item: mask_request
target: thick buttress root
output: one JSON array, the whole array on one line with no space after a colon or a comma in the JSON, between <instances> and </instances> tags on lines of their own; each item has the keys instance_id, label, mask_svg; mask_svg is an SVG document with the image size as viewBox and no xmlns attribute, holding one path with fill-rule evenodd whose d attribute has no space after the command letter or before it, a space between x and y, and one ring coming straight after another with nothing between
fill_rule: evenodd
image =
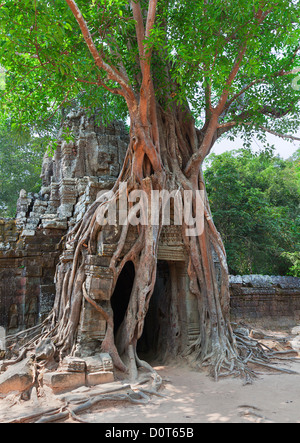
<instances>
[{"instance_id":1,"label":"thick buttress root","mask_svg":"<svg viewBox=\"0 0 300 443\"><path fill-rule=\"evenodd\" d=\"M127 253L123 252L128 236L131 219L130 211L127 221L122 228L117 248L112 257L109 268L113 276L113 286L107 298L111 297L118 279L126 263L131 260L137 270L127 312L116 338L114 331L114 315L111 307L102 307L88 293L86 286L86 267L85 258L87 254L95 255L97 248L97 240L105 228L103 223L104 217L114 198L118 204L119 192L116 184L113 193L108 194L107 200L95 203L83 220L76 226L68 237L66 248L74 251L74 258L72 263L61 262L57 269L56 278L57 294L52 314L44 323L32 331L24 332L19 335L18 345L14 347L14 351L20 353L19 360L29 351L33 351L46 338L50 338L56 347L61 360L67 355L72 355L76 348L78 330L83 302L87 302L102 315L107 324L106 334L102 346L102 351L110 353L115 367L124 372L129 372L132 380L137 376L137 367L141 365L136 356L136 345L143 332L144 321L156 281L157 251L158 243L161 227L151 225L151 213L141 207L141 215L150 219L144 220L137 230L137 238ZM137 187L145 193L150 201L153 188L151 178L145 178L140 185L128 185L128 193Z\"/></svg>"},{"instance_id":2,"label":"thick buttress root","mask_svg":"<svg viewBox=\"0 0 300 443\"><path fill-rule=\"evenodd\" d=\"M130 225L130 214L127 223L122 228L118 244L110 263L114 278L113 290L123 268L128 261L133 262L136 270L135 278L127 312L116 336L112 308L102 307L89 295L86 287L85 256L89 254L95 254L96 240L103 229L100 222L107 210L110 200L100 203L94 204L94 210L77 225L67 239L67 247L74 247L74 259L72 264L61 263L56 274L57 294L53 312L41 325L8 338L12 353L16 358L6 362L7 366L16 363L26 356L27 351L33 351L46 339L51 339L56 348L61 360L67 355L72 355L76 348L78 330L83 302L87 302L102 315L107 324L106 335L102 344L102 351L110 354L116 369L128 374L131 381L137 380L139 367L144 369L153 374L151 365L138 359L136 350L138 341L143 332L144 322L156 281L157 251L161 226L153 226L149 223L140 226L136 240L128 252L124 253ZM229 318L229 282L226 255L222 241L212 221L207 199L204 203L204 231L197 237L189 237L184 234L186 226L183 227L183 239L190 257L188 271L190 282L190 290L197 299L200 319L200 335L196 342L183 352L198 368L209 366L215 379L227 375L239 375L250 381L255 375L253 370L248 367L248 363L269 364L269 358L260 348L258 353L254 351L253 341L244 340L233 333ZM142 189L149 197L153 187L151 177L142 181ZM218 256L219 272L215 265L212 250ZM114 192L118 199L118 188ZM245 352L245 346L249 347L249 352Z\"/></svg>"}]
</instances>

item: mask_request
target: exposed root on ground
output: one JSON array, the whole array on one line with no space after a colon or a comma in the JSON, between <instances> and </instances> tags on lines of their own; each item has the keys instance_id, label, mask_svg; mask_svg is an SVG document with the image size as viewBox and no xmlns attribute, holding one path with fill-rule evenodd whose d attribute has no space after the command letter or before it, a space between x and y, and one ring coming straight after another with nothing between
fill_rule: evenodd
<instances>
[{"instance_id":1,"label":"exposed root on ground","mask_svg":"<svg viewBox=\"0 0 300 443\"><path fill-rule=\"evenodd\" d=\"M256 366L260 366L265 368L279 372L290 374L298 374L297 372L278 366L278 364L283 362L288 363L294 361L300 362L300 360L296 358L289 357L287 356L293 354L298 357L298 353L296 351L290 350L279 352L273 350L263 343L252 338L248 335L241 332L235 331L235 335L240 355L243 360L243 363L247 365L251 364ZM252 370L254 376L256 371ZM275 342L278 339L274 338Z\"/></svg>"},{"instance_id":2,"label":"exposed root on ground","mask_svg":"<svg viewBox=\"0 0 300 443\"><path fill-rule=\"evenodd\" d=\"M99 393L96 388L90 390L90 392L65 394L58 397L62 404L58 407L28 414L13 420L9 420L4 423L50 423L66 421L70 419L82 423L89 423L79 417L81 414L86 413L91 409L97 407L104 407L110 402L127 402L136 405L147 405L151 400L150 396L165 397L158 391L162 388L163 382L162 378L153 369L151 374L144 375L135 385L131 385L124 393L114 393L109 390ZM120 384L120 390L123 388Z\"/></svg>"},{"instance_id":3,"label":"exposed root on ground","mask_svg":"<svg viewBox=\"0 0 300 443\"><path fill-rule=\"evenodd\" d=\"M189 358L190 362L199 369L202 367L210 367L210 374L218 381L219 378L232 376L244 378L246 384L251 384L255 378L259 375L257 367L261 367L273 371L294 375L299 375L299 373L278 365L287 364L293 362L300 362L298 356L298 352L290 349L285 351L274 351L261 341L251 338L248 331L241 329L233 331L236 352L228 341L221 350L220 345L204 358L200 359L201 353L201 344L200 340L191 345L186 354ZM277 337L267 337L277 341Z\"/></svg>"}]
</instances>

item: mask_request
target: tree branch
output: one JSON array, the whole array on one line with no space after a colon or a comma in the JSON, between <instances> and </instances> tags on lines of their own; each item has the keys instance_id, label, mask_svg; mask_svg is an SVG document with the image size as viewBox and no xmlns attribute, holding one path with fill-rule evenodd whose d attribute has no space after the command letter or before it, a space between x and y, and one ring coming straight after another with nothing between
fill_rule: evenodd
<instances>
[{"instance_id":1,"label":"tree branch","mask_svg":"<svg viewBox=\"0 0 300 443\"><path fill-rule=\"evenodd\" d=\"M87 80L79 78L75 78L75 79L77 82L91 85L101 86L113 94L118 95L122 95L122 90L118 88L112 88L107 85L100 79L97 80L99 81L94 81L94 82Z\"/></svg>"},{"instance_id":2,"label":"tree branch","mask_svg":"<svg viewBox=\"0 0 300 443\"><path fill-rule=\"evenodd\" d=\"M201 146L197 152L192 156L185 169L185 175L190 176L196 174L201 164L211 150L213 142L216 136L217 131L223 132L227 132L227 130L235 126L234 123L222 128L218 125L219 117L224 111L226 106L228 106L228 100L230 89L241 67L241 65L247 50L248 41L251 36L249 31L245 41L241 47L238 55L226 83L219 101L217 107L213 109L209 123L207 121L205 125L207 128ZM272 8L264 12L261 8L254 18L257 19L258 25L261 25L272 10ZM234 101L243 93L241 92L236 95ZM246 87L246 90L252 87L252 83ZM286 73L281 72L280 75L284 75Z\"/></svg>"},{"instance_id":3,"label":"tree branch","mask_svg":"<svg viewBox=\"0 0 300 443\"><path fill-rule=\"evenodd\" d=\"M97 67L104 70L107 74L109 79L116 82L120 85L122 90L121 94L128 100L129 99L134 102L135 100L134 92L125 80L122 74L115 67L111 66L103 60L98 51L96 47L91 34L89 30L86 22L79 8L74 0L66 0L66 1L78 23L89 50L92 55Z\"/></svg>"},{"instance_id":4,"label":"tree branch","mask_svg":"<svg viewBox=\"0 0 300 443\"><path fill-rule=\"evenodd\" d=\"M142 85L141 90L141 102L140 104L142 112L146 113L146 106L150 108L154 114L152 116L156 121L156 109L153 83L151 75L151 67L152 49L148 48L144 48L145 56L145 61L144 68ZM145 38L147 39L149 38L155 22L157 3L158 0L149 0L149 6L147 19L146 32ZM146 116L144 113L144 123L146 123Z\"/></svg>"},{"instance_id":5,"label":"tree branch","mask_svg":"<svg viewBox=\"0 0 300 443\"><path fill-rule=\"evenodd\" d=\"M216 109L217 112L220 116L224 110L229 95L230 89L239 71L247 49L247 43L245 43L245 45L241 48L237 58L230 74L227 81L221 97Z\"/></svg>"},{"instance_id":6,"label":"tree branch","mask_svg":"<svg viewBox=\"0 0 300 443\"><path fill-rule=\"evenodd\" d=\"M265 132L270 133L270 134L281 138L284 139L296 141L300 141L300 138L294 136L289 134L283 134L276 132L278 131L271 130L271 129L264 126L259 125L259 128Z\"/></svg>"},{"instance_id":7,"label":"tree branch","mask_svg":"<svg viewBox=\"0 0 300 443\"><path fill-rule=\"evenodd\" d=\"M238 126L244 126L242 125L256 127L263 131L275 136L286 140L299 141L300 141L300 138L292 135L290 134L283 134L262 125L256 125L255 123L251 122L242 122L232 121L218 126L216 139L220 138L223 134Z\"/></svg>"},{"instance_id":8,"label":"tree branch","mask_svg":"<svg viewBox=\"0 0 300 443\"><path fill-rule=\"evenodd\" d=\"M148 39L154 26L156 16L156 12L158 0L150 0L149 3L148 14L147 18L146 31L146 38Z\"/></svg>"},{"instance_id":9,"label":"tree branch","mask_svg":"<svg viewBox=\"0 0 300 443\"><path fill-rule=\"evenodd\" d=\"M143 21L142 12L140 4L140 2L136 0L131 0L131 5L135 22L137 40L139 52L140 65L142 73L143 74L144 73L145 59L144 41L145 37L145 31Z\"/></svg>"},{"instance_id":10,"label":"tree branch","mask_svg":"<svg viewBox=\"0 0 300 443\"><path fill-rule=\"evenodd\" d=\"M148 14L147 15L146 32L144 25L140 1L136 0L131 0L131 4L136 25L136 31L139 53L140 64L142 75L142 83L140 91L140 108L142 124L146 126L148 123L148 116L149 110L152 115L152 121L156 123L156 109L153 84L151 76L151 67L152 49L147 47L147 41L149 38L155 22L157 6L158 0L149 0ZM157 131L154 127L156 134L154 138L157 139Z\"/></svg>"},{"instance_id":11,"label":"tree branch","mask_svg":"<svg viewBox=\"0 0 300 443\"><path fill-rule=\"evenodd\" d=\"M213 109L205 135L202 142L201 146L197 152L193 155L187 165L184 173L188 176L195 174L198 169L200 165L204 160L210 151L215 134L218 128L218 121L220 116L224 110L229 94L230 88L238 73L247 48L247 44L246 42L240 50L230 74L226 82L226 84L218 104L216 108Z\"/></svg>"}]
</instances>

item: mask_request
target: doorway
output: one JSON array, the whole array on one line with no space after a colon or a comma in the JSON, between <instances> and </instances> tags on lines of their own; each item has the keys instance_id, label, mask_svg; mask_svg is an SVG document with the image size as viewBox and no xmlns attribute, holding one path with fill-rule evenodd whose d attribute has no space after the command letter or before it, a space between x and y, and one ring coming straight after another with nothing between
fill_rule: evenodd
<instances>
[{"instance_id":1,"label":"doorway","mask_svg":"<svg viewBox=\"0 0 300 443\"><path fill-rule=\"evenodd\" d=\"M168 322L168 313L170 301L171 283L169 265L167 261L158 261L157 268L157 278L155 287L149 306L148 312L145 319L143 335L138 342L137 351L140 358L149 362L159 359L164 353L166 349L166 342L164 339L164 335Z\"/></svg>"},{"instance_id":2,"label":"doorway","mask_svg":"<svg viewBox=\"0 0 300 443\"><path fill-rule=\"evenodd\" d=\"M119 277L113 294L111 298L111 305L113 310L114 316L114 333L116 337L116 335L125 317L130 300L131 295L135 278L135 269L134 265L131 261L126 263Z\"/></svg>"}]
</instances>

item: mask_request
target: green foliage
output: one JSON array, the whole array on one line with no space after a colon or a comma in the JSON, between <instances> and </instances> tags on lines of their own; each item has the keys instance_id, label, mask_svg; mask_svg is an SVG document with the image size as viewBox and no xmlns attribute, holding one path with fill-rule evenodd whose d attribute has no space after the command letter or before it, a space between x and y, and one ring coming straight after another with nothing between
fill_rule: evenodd
<instances>
[{"instance_id":1,"label":"green foliage","mask_svg":"<svg viewBox=\"0 0 300 443\"><path fill-rule=\"evenodd\" d=\"M0 90L4 91L6 86L5 81L5 72L4 67L3 69L0 65Z\"/></svg>"},{"instance_id":2,"label":"green foliage","mask_svg":"<svg viewBox=\"0 0 300 443\"><path fill-rule=\"evenodd\" d=\"M263 126L282 132L296 129L299 125L299 92L290 87L296 74L283 75L300 65L300 57L296 50L299 46L300 28L299 24L300 0L265 0L215 0L211 2L204 0L159 0L155 27L148 41L148 47L154 47L152 66L156 95L162 105L167 106L172 101L190 104L198 122L202 125L207 105L205 92L209 86L212 92L212 104L216 105L228 82L228 78L241 50L245 47L245 54L238 73L230 89L229 101L235 99L222 115L222 124L234 120L236 124L234 131L243 131L249 136ZM79 27L65 0L3 0L0 10L0 63L6 70L6 90L0 93L0 109L3 115L8 111L14 115L14 124L26 123L43 124L60 108L79 98L80 105L91 110L101 107L103 119L124 118L127 112L126 103L122 97L110 93L97 85L100 79L112 88L118 86L108 80L105 72L97 68L84 40ZM122 64L131 85L138 94L141 79L135 26L129 0L78 0L77 4L85 17L98 50L106 63L119 68ZM262 13L269 13L261 25L258 16L260 8ZM149 0L139 0L145 11L149 5Z\"/></svg>"},{"instance_id":3,"label":"green foliage","mask_svg":"<svg viewBox=\"0 0 300 443\"><path fill-rule=\"evenodd\" d=\"M299 56L294 56L295 49L299 46L299 1L264 1L264 12L270 8L272 12L261 26L253 17L253 12L258 10L263 3L259 1L238 0L226 1L219 0L211 2L203 1L175 0L168 3L170 8L165 8L161 15L168 25L169 33L166 47L159 45L163 57L167 57L171 64L171 77L177 84L176 99L181 102L188 100L191 104L199 124L203 123L203 111L206 107L205 89L211 87L213 105L217 104L240 52L246 46L246 52L239 71L230 90L230 98L237 98L222 115L223 123L234 120L237 124L235 131L244 131L249 137L262 126L269 126L283 133L289 128L295 129L299 120L292 122L285 118L278 122L272 114L275 108L280 111L282 117L290 112L299 115L299 93L291 88L292 76L276 76L280 72L288 72L299 64Z\"/></svg>"},{"instance_id":4,"label":"green foliage","mask_svg":"<svg viewBox=\"0 0 300 443\"><path fill-rule=\"evenodd\" d=\"M45 149L44 140L40 138L33 138L27 133L23 132L23 134L11 132L11 128L7 127L0 129L0 215L3 217L14 217L16 212L16 204L21 188L29 192L38 192L41 186L40 175L43 156Z\"/></svg>"},{"instance_id":5,"label":"green foliage","mask_svg":"<svg viewBox=\"0 0 300 443\"><path fill-rule=\"evenodd\" d=\"M293 271L297 272L300 242L300 185L299 158L295 157L286 161L273 155L272 150L255 154L249 150L230 151L218 156L212 154L209 159L209 165L205 173L210 201L216 225L222 235L227 252L230 271L235 274L249 274L254 273L286 275L290 273L291 261L294 265Z\"/></svg>"},{"instance_id":6,"label":"green foliage","mask_svg":"<svg viewBox=\"0 0 300 443\"><path fill-rule=\"evenodd\" d=\"M292 276L300 278L300 251L298 251L294 253L284 253L283 252L282 257L287 259L288 260L289 260L292 265L289 271L289 274Z\"/></svg>"},{"instance_id":7,"label":"green foliage","mask_svg":"<svg viewBox=\"0 0 300 443\"><path fill-rule=\"evenodd\" d=\"M98 78L106 76L97 70L78 26L67 4L64 0L37 1L25 0L18 2L7 0L1 5L0 14L0 64L6 68L6 87L1 100L2 116L7 113L14 116L14 125L31 123L40 128L48 122L58 110L70 105L76 100L78 105L90 109L92 113L96 109L102 108L103 119L112 119L117 115L122 118L127 112L124 102L118 97L111 98L111 93L97 86ZM96 2L80 2L85 16L89 16L92 29L101 25L101 19L107 27L117 21L118 30L121 30L119 20L121 16L120 7L128 2L119 2L118 8L115 1L109 3L106 14L102 17L98 12ZM108 38L112 38L111 31L105 29L105 33L109 34ZM103 52L107 50L102 46Z\"/></svg>"}]
</instances>

